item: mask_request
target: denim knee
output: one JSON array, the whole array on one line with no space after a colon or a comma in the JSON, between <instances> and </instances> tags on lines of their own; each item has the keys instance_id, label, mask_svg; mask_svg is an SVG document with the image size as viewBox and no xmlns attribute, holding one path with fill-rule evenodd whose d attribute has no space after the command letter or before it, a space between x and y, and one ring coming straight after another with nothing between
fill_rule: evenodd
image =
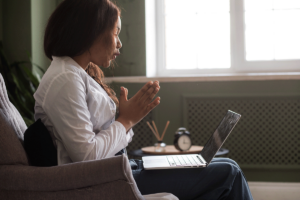
<instances>
[{"instance_id":1,"label":"denim knee","mask_svg":"<svg viewBox=\"0 0 300 200\"><path fill-rule=\"evenodd\" d=\"M231 177L233 178L234 177L239 173L241 172L241 170L236 164L235 166L235 162L233 163L229 162L233 160L229 159L226 159L226 161L223 160L222 162L215 162L211 163L208 167L208 169L210 172L211 173L215 175L213 176L218 176L221 178L222 176L225 180L230 181Z\"/></svg>"},{"instance_id":2,"label":"denim knee","mask_svg":"<svg viewBox=\"0 0 300 200\"><path fill-rule=\"evenodd\" d=\"M234 165L239 168L240 168L238 164L236 163L237 162L229 158L225 158L227 161L228 162Z\"/></svg>"},{"instance_id":3,"label":"denim knee","mask_svg":"<svg viewBox=\"0 0 300 200\"><path fill-rule=\"evenodd\" d=\"M229 162L221 162L220 165L219 169L221 168L222 170L219 175L222 177L223 181L223 188L228 188L226 189L231 190L233 184L237 177L241 176L242 173L240 168L233 164Z\"/></svg>"},{"instance_id":4,"label":"denim knee","mask_svg":"<svg viewBox=\"0 0 300 200\"><path fill-rule=\"evenodd\" d=\"M212 162L218 162L222 163L220 162L228 163L232 164L238 167L239 168L240 168L238 164L233 160L229 158L226 158L220 157L218 158L214 158Z\"/></svg>"}]
</instances>

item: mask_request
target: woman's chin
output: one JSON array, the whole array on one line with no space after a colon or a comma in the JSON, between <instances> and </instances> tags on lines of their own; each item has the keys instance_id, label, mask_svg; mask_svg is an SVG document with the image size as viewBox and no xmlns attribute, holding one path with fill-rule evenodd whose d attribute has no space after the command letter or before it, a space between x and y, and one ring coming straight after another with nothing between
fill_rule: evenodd
<instances>
[{"instance_id":1,"label":"woman's chin","mask_svg":"<svg viewBox=\"0 0 300 200\"><path fill-rule=\"evenodd\" d=\"M107 68L110 67L111 61L110 61L106 63L104 63L101 65L103 68Z\"/></svg>"}]
</instances>

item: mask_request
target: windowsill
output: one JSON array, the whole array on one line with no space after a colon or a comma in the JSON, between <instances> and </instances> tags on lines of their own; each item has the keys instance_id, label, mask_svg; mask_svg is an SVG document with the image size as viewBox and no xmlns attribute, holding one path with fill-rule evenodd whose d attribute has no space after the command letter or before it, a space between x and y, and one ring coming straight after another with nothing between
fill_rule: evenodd
<instances>
[{"instance_id":1,"label":"windowsill","mask_svg":"<svg viewBox=\"0 0 300 200\"><path fill-rule=\"evenodd\" d=\"M288 72L284 73L254 73L232 74L206 74L198 76L190 76L158 77L135 76L113 77L109 77L105 78L106 82L111 83L111 82L132 83L143 83L147 82L151 80L157 80L160 82L199 82L222 81L255 81L278 80L300 80L300 72Z\"/></svg>"}]
</instances>

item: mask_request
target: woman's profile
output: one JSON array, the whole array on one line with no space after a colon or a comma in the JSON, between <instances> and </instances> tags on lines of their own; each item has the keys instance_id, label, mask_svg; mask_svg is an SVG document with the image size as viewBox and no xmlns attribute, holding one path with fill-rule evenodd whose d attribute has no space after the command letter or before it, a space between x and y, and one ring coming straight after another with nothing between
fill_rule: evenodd
<instances>
[{"instance_id":1,"label":"woman's profile","mask_svg":"<svg viewBox=\"0 0 300 200\"><path fill-rule=\"evenodd\" d=\"M64 0L50 16L45 32L44 43L44 50L47 57L51 60L51 64L44 75L34 96L35 100L35 119L41 119L49 131L57 149L58 165L89 160L97 160L114 156L128 145L134 138L132 127L142 119L160 103L160 97L155 97L160 88L158 81L148 82L131 98L127 100L128 90L122 86L119 100L111 88L103 82L104 75L99 67L108 68L113 60L120 54L121 42L119 38L121 27L120 9L109 0ZM169 192L181 199L252 199L248 185L242 171L235 161L225 158L215 158L206 169L181 169L145 171L141 161L136 160L137 166L132 172L141 194L149 194L163 192ZM115 119L117 111L119 116Z\"/></svg>"}]
</instances>

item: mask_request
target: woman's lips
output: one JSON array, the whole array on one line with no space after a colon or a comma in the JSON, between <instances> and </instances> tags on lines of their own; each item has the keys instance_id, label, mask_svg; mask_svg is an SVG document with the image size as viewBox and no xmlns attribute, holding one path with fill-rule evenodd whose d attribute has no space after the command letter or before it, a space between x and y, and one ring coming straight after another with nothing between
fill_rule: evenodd
<instances>
[{"instance_id":1,"label":"woman's lips","mask_svg":"<svg viewBox=\"0 0 300 200\"><path fill-rule=\"evenodd\" d=\"M117 59L115 58L120 55L120 53L116 53L113 55L113 59Z\"/></svg>"}]
</instances>

